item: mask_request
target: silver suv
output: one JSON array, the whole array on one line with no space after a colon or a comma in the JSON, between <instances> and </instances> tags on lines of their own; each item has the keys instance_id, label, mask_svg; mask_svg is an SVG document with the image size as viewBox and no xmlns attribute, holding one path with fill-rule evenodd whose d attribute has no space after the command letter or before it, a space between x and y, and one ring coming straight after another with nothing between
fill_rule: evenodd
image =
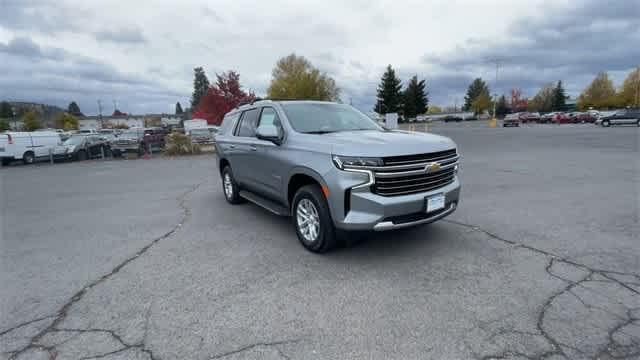
<instances>
[{"instance_id":1,"label":"silver suv","mask_svg":"<svg viewBox=\"0 0 640 360\"><path fill-rule=\"evenodd\" d=\"M445 137L431 134L387 130L351 106L337 103L313 101L277 101L265 100L242 106L233 110L226 115L215 141L224 194L229 203L234 204L247 200L257 204L278 215L291 216L300 242L311 252L325 252L334 247L344 231L359 230L383 231L433 222L451 214L455 210L459 200L460 184L457 177L459 156L455 142Z\"/></svg>"}]
</instances>

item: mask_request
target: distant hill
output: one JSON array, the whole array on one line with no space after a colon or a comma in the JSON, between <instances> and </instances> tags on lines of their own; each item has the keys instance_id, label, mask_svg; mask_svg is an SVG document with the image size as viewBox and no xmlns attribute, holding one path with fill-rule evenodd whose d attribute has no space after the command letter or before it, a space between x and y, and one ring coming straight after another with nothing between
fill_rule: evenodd
<instances>
[{"instance_id":1,"label":"distant hill","mask_svg":"<svg viewBox=\"0 0 640 360\"><path fill-rule=\"evenodd\" d=\"M57 116L61 113L67 111L57 106L38 103L26 102L8 101L11 106L16 114L17 119L19 119L27 112L32 110L36 112L44 128L45 127L53 127L56 125L54 123Z\"/></svg>"}]
</instances>

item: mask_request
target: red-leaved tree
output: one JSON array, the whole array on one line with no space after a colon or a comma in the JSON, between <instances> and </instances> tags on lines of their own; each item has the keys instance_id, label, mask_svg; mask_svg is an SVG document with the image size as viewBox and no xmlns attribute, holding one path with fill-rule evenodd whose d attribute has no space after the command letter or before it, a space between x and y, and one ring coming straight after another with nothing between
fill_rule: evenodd
<instances>
[{"instance_id":1,"label":"red-leaved tree","mask_svg":"<svg viewBox=\"0 0 640 360\"><path fill-rule=\"evenodd\" d=\"M520 89L516 88L515 88L511 90L511 99L510 103L512 111L513 112L519 112L526 111L527 109L528 104L528 100L522 96L522 93Z\"/></svg>"},{"instance_id":2,"label":"red-leaved tree","mask_svg":"<svg viewBox=\"0 0 640 360\"><path fill-rule=\"evenodd\" d=\"M230 70L221 74L216 74L217 82L210 87L207 92L201 99L198 106L192 113L192 118L206 119L209 125L220 125L225 114L243 102L251 101L255 99L255 95L252 91L247 92L243 91L239 81L240 75L234 71Z\"/></svg>"}]
</instances>

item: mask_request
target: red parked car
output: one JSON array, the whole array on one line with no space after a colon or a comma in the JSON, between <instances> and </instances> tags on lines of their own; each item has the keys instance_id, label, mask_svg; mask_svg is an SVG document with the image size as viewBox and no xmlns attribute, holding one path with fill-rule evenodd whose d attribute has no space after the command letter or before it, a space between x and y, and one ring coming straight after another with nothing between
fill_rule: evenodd
<instances>
[{"instance_id":1,"label":"red parked car","mask_svg":"<svg viewBox=\"0 0 640 360\"><path fill-rule=\"evenodd\" d=\"M580 123L593 123L597 120L596 117L589 113L583 112L585 113L578 113L575 118L576 121Z\"/></svg>"},{"instance_id":2,"label":"red parked car","mask_svg":"<svg viewBox=\"0 0 640 360\"><path fill-rule=\"evenodd\" d=\"M573 123L573 121L570 116L562 112L555 112L551 117L551 122L555 124L562 124Z\"/></svg>"}]
</instances>

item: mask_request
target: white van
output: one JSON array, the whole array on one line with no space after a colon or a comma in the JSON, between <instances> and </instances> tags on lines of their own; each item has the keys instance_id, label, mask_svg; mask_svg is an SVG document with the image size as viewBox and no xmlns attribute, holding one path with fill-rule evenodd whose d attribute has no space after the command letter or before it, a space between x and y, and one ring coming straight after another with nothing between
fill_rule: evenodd
<instances>
[{"instance_id":1,"label":"white van","mask_svg":"<svg viewBox=\"0 0 640 360\"><path fill-rule=\"evenodd\" d=\"M0 157L2 165L7 166L14 160L21 160L26 164L30 164L39 159L45 159L49 157L49 152L57 145L61 142L60 134L54 131L39 131L35 132L8 132L0 133Z\"/></svg>"}]
</instances>

